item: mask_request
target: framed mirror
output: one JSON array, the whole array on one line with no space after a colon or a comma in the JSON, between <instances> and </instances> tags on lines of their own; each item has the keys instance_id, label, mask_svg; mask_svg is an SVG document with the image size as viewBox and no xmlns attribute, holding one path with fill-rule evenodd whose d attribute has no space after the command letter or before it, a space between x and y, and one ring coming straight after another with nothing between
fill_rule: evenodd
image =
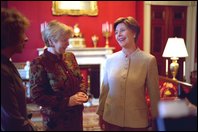
<instances>
[{"instance_id":1,"label":"framed mirror","mask_svg":"<svg viewBox=\"0 0 198 132\"><path fill-rule=\"evenodd\" d=\"M52 4L52 14L55 15L71 15L76 16L80 15L97 16L98 14L98 10L97 1L53 1Z\"/></svg>"}]
</instances>

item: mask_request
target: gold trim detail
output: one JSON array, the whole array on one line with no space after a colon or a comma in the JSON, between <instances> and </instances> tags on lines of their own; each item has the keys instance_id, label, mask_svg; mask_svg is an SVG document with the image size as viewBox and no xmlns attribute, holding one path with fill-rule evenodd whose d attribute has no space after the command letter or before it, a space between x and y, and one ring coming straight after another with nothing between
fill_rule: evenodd
<instances>
[{"instance_id":1,"label":"gold trim detail","mask_svg":"<svg viewBox=\"0 0 198 132\"><path fill-rule=\"evenodd\" d=\"M64 2L62 1L53 1L52 4L52 14L55 15L71 15L76 16L81 15L96 16L98 15L98 10L97 1L81 1L80 0L81 4L85 4L83 2L87 2L85 7L82 9L66 9L68 8L62 9L60 7L60 2ZM64 0L65 4L68 4L65 2L69 2L69 1L65 1Z\"/></svg>"}]
</instances>

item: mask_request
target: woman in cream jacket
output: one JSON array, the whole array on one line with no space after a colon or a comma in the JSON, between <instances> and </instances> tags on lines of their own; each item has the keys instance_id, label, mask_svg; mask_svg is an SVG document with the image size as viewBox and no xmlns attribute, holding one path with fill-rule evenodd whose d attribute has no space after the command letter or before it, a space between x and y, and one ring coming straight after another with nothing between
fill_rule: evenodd
<instances>
[{"instance_id":1,"label":"woman in cream jacket","mask_svg":"<svg viewBox=\"0 0 198 132\"><path fill-rule=\"evenodd\" d=\"M131 17L122 18L117 19L114 24L115 37L120 46L121 46L122 50L115 53L107 59L105 67L105 71L103 80L102 85L102 91L99 100L99 106L97 112L99 116L99 123L102 129L106 131L130 131L147 130L149 126L149 118L148 114L150 109L153 120L157 115L157 105L160 98L158 83L158 72L156 60L154 56L146 53L140 50L136 44L140 30L139 25L135 19ZM151 108L149 109L145 98L147 91L150 99Z\"/></svg>"}]
</instances>

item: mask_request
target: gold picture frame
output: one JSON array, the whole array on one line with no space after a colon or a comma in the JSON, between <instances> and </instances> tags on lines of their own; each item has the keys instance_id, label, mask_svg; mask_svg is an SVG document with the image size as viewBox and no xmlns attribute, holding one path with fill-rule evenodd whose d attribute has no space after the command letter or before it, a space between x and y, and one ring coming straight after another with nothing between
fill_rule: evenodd
<instances>
[{"instance_id":1,"label":"gold picture frame","mask_svg":"<svg viewBox=\"0 0 198 132\"><path fill-rule=\"evenodd\" d=\"M97 1L53 1L52 4L52 14L55 15L69 15L76 16L80 15L97 16L98 14L98 10Z\"/></svg>"}]
</instances>

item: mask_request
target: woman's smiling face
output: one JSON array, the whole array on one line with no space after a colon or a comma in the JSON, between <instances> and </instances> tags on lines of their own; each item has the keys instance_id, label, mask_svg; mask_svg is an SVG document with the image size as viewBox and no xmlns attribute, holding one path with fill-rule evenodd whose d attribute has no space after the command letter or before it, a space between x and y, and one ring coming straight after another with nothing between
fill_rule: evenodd
<instances>
[{"instance_id":1,"label":"woman's smiling face","mask_svg":"<svg viewBox=\"0 0 198 132\"><path fill-rule=\"evenodd\" d=\"M117 41L121 47L127 47L134 41L134 37L133 37L135 34L132 30L127 27L124 23L119 23L116 27L115 33L115 37Z\"/></svg>"}]
</instances>

